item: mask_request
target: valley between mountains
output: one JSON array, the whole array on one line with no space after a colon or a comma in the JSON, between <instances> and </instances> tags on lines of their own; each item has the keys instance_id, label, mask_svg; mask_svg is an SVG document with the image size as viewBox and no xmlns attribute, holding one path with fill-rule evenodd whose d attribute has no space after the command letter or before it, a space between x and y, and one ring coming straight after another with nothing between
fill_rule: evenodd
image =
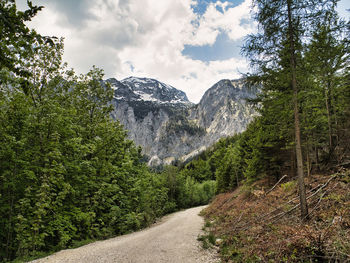
<instances>
[{"instance_id":1,"label":"valley between mountains","mask_svg":"<svg viewBox=\"0 0 350 263\"><path fill-rule=\"evenodd\" d=\"M109 79L105 82L110 84L114 94L112 103L114 107L112 114L113 118L119 120L128 132L128 137L138 145L141 146L150 166L170 165L179 161L183 162L191 159L212 145L221 138L230 136L244 131L248 124L257 114L248 100L256 97L258 91L257 87L248 87L243 80L222 80L217 83L207 90L198 104L191 103L184 92L154 79L130 77L123 80Z\"/></svg>"},{"instance_id":2,"label":"valley between mountains","mask_svg":"<svg viewBox=\"0 0 350 263\"><path fill-rule=\"evenodd\" d=\"M74 1L74 8L65 1L47 1L47 9L29 0L25 6L14 0L0 0L0 262L108 262L168 262L177 263L216 262L210 251L216 251L222 262L233 263L284 262L293 263L308 262L350 263L350 21L338 15L337 0L270 1L256 0L232 5L227 1L84 1ZM227 60L199 59L184 54L191 44L196 48L209 48L229 56L236 42L242 44L240 54L249 60L250 70L246 71L247 61L233 56ZM191 103L184 92L195 79L195 91L208 88L198 104ZM130 77L119 80L105 77L105 71L108 76L136 74L182 83L183 87L174 87L152 78ZM63 3L77 23L81 15L87 16L71 31L68 16L54 4ZM92 66L89 72L81 74L82 67L74 69L62 59L77 61L78 53L82 54L84 68ZM244 69L244 78L233 80L235 69L238 62ZM204 14L197 14L196 2L209 3ZM68 52L64 53L66 37L68 46L73 35L79 39ZM54 29L44 35L28 24ZM228 37L227 45L210 43ZM221 80L211 87L205 87L213 79ZM181 13L186 14L186 20L178 20ZM51 9L45 16L36 15ZM105 69L91 65L106 65ZM135 38L132 32L142 35ZM135 8L140 11L130 13Z\"/></svg>"}]
</instances>

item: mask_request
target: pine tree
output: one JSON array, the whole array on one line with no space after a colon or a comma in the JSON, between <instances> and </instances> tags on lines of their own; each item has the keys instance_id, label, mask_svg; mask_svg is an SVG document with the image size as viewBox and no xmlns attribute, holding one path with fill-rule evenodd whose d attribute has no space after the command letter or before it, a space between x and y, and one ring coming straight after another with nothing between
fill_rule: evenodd
<instances>
[{"instance_id":1,"label":"pine tree","mask_svg":"<svg viewBox=\"0 0 350 263\"><path fill-rule=\"evenodd\" d=\"M292 92L292 97L294 117L294 128L295 150L296 155L299 190L301 214L302 219L306 219L308 215L308 210L305 191L301 134L300 107L300 90L302 87L302 81L298 76L298 72L301 66L302 44L306 37L317 25L317 21L326 15L328 10L334 10L337 1L329 0L309 0L305 1L297 0L273 1L263 1L257 0L253 2L257 10L255 18L259 24L259 32L248 37L247 42L242 51L246 55L250 58L251 64L256 71L256 75L260 76L260 80L265 80L269 78L273 81L276 77L276 72L280 72L284 68L286 72L286 82L289 88ZM288 61L288 63L281 64L281 61Z\"/></svg>"},{"instance_id":2,"label":"pine tree","mask_svg":"<svg viewBox=\"0 0 350 263\"><path fill-rule=\"evenodd\" d=\"M346 63L349 59L349 55L344 33L345 26L344 21L339 20L337 15L333 10L333 13L329 12L324 20L319 21L316 29L314 30L311 42L307 45L307 49L305 54L307 71L310 72L310 80L315 91L319 91L317 98L322 98L324 101L318 104L324 105L325 113L327 121L328 153L328 158L330 159L333 152L338 143L336 139L337 137L335 131L339 128L335 126L344 109L339 108L339 96L343 96L343 94L339 94L339 89L341 85L341 75L346 66Z\"/></svg>"}]
</instances>

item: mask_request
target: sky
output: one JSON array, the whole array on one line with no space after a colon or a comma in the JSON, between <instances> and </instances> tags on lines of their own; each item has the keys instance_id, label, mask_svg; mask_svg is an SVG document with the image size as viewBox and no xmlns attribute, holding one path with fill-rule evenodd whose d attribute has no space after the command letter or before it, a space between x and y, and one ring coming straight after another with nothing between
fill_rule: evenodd
<instances>
[{"instance_id":1,"label":"sky","mask_svg":"<svg viewBox=\"0 0 350 263\"><path fill-rule=\"evenodd\" d=\"M34 5L42 5L46 7L27 25L43 35L65 37L64 61L79 74L88 72L94 65L104 70L106 78L114 77L119 80L130 76L154 78L184 91L191 102L198 103L205 91L221 79L236 79L249 70L248 61L240 55L240 48L243 44L245 35L256 32L256 24L251 18L251 0L32 0ZM349 17L350 0L340 0L338 9L341 16ZM26 5L26 0L16 0L19 9L24 9Z\"/></svg>"}]
</instances>

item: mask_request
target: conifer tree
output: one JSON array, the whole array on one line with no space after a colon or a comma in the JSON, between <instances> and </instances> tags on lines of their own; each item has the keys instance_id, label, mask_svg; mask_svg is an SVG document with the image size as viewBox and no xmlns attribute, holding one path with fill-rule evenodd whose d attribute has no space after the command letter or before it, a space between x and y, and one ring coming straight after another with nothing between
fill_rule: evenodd
<instances>
[{"instance_id":1,"label":"conifer tree","mask_svg":"<svg viewBox=\"0 0 350 263\"><path fill-rule=\"evenodd\" d=\"M344 96L344 94L339 94L339 88L341 88L342 82L342 75L346 67L346 63L349 59L348 45L346 42L346 37L344 34L345 25L343 21L339 19L335 11L331 12L328 12L324 20L320 20L313 33L311 41L307 46L305 57L307 70L310 74L310 80L314 90L319 91L317 98L320 98L324 101L320 104L324 106L327 122L328 152L328 158L330 158L338 142L333 139L337 137L334 132L339 127L335 127L343 111L339 106L339 97Z\"/></svg>"},{"instance_id":2,"label":"conifer tree","mask_svg":"<svg viewBox=\"0 0 350 263\"><path fill-rule=\"evenodd\" d=\"M291 93L293 106L294 118L294 128L295 150L296 155L299 190L301 214L302 219L308 218L308 210L305 189L303 165L303 161L300 120L300 92L302 82L298 75L301 65L302 45L306 38L315 28L318 20L326 16L329 10L334 10L337 0L302 0L288 0L270 1L256 0L253 2L257 10L255 18L259 25L258 33L248 36L247 42L242 51L250 60L252 66L256 71L259 81L268 79L271 81L276 80L276 74L283 69L287 72L286 77L286 84L289 89L286 93ZM281 61L289 61L286 63L281 64Z\"/></svg>"}]
</instances>

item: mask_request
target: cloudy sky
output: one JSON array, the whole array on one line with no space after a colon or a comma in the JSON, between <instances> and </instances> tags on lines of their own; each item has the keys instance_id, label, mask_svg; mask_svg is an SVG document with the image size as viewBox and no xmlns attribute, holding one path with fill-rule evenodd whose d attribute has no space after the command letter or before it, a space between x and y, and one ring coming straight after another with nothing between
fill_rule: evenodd
<instances>
[{"instance_id":1,"label":"cloudy sky","mask_svg":"<svg viewBox=\"0 0 350 263\"><path fill-rule=\"evenodd\" d=\"M240 56L240 47L245 36L255 31L255 24L250 18L250 12L251 0L99 0L32 0L33 4L45 6L44 10L39 13L29 25L44 35L52 35L65 38L65 47L64 60L79 73L87 73L93 64L105 70L106 78L114 77L120 80L129 76L146 77L154 78L171 85L186 92L191 102L198 102L205 91L218 81L224 78L234 79L239 77L241 72L248 71L248 64L245 58ZM339 10L344 17L348 15L345 10L350 8L350 0L340 0ZM24 9L26 0L17 0L18 6Z\"/></svg>"}]
</instances>

